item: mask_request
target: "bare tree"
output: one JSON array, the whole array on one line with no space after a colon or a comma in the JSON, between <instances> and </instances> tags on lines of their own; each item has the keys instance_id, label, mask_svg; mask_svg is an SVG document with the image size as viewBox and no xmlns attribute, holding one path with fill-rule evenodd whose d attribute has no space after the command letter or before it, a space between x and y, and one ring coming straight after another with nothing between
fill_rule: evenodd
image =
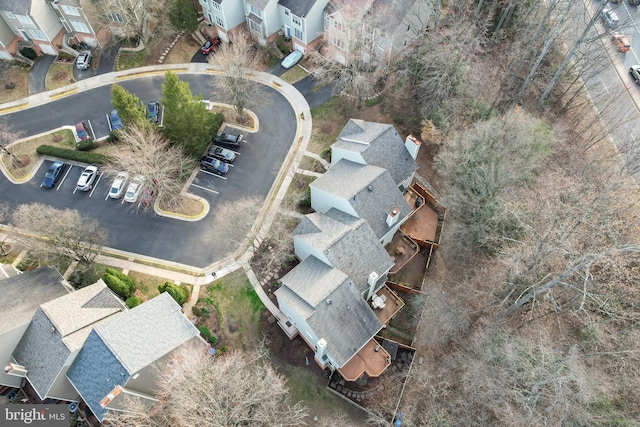
<instances>
[{"instance_id":1,"label":"bare tree","mask_svg":"<svg viewBox=\"0 0 640 427\"><path fill-rule=\"evenodd\" d=\"M302 425L308 412L299 402L295 403L291 401L286 385L285 378L275 370L266 358L266 352L262 351L249 354L233 351L212 358L198 346L186 346L176 351L172 359L176 362L166 365L171 367L161 372L160 388L157 394L158 402L151 410L145 410L135 401L129 401L129 409L137 413L124 413L110 422L117 426L143 425L148 426L194 426L198 425L225 426L285 426ZM111 419L116 414L109 414Z\"/></svg>"},{"instance_id":2,"label":"bare tree","mask_svg":"<svg viewBox=\"0 0 640 427\"><path fill-rule=\"evenodd\" d=\"M99 0L98 5L101 15L101 19L106 23L110 24L113 32L120 37L133 38L137 39L144 47L147 52L150 52L150 42L152 38L161 38L175 31L171 25L169 17L170 3L168 0Z\"/></svg>"},{"instance_id":3,"label":"bare tree","mask_svg":"<svg viewBox=\"0 0 640 427\"><path fill-rule=\"evenodd\" d=\"M192 170L193 164L192 160L185 156L180 148L169 143L159 131L157 127L150 125L146 124L132 124L119 131L119 143L117 147L110 155L110 163L106 170L111 174L115 174L120 171L127 171L132 179L136 174L146 177L148 185L152 185L155 189L165 208L174 209L181 199L180 195L184 182ZM153 204L149 204L144 207L149 208Z\"/></svg>"},{"instance_id":4,"label":"bare tree","mask_svg":"<svg viewBox=\"0 0 640 427\"><path fill-rule=\"evenodd\" d=\"M239 120L242 122L244 118L244 111L247 106L248 101L252 99L256 91L257 83L248 78L253 69L255 69L258 59L256 50L252 48L249 35L244 32L240 32L228 43L223 43L215 54L209 56L209 63L221 67L225 75L220 81L219 86L226 101L235 108Z\"/></svg>"},{"instance_id":5,"label":"bare tree","mask_svg":"<svg viewBox=\"0 0 640 427\"><path fill-rule=\"evenodd\" d=\"M11 150L7 148L13 142L20 138L22 132L15 131L8 125L6 116L0 119L0 149L3 153L8 155L14 162L20 163L21 161Z\"/></svg>"},{"instance_id":6,"label":"bare tree","mask_svg":"<svg viewBox=\"0 0 640 427\"><path fill-rule=\"evenodd\" d=\"M89 264L93 262L100 249L107 244L107 232L97 221L83 215L75 210L69 209L59 210L47 205L39 203L19 205L13 214L13 224L17 227L33 233L43 239L27 239L24 244L37 252L58 254L82 263Z\"/></svg>"}]
</instances>

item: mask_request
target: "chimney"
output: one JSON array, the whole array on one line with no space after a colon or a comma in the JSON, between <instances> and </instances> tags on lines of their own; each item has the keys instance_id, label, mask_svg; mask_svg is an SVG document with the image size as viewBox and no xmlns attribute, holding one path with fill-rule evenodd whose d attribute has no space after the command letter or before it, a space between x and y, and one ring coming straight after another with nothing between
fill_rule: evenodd
<instances>
[{"instance_id":1,"label":"chimney","mask_svg":"<svg viewBox=\"0 0 640 427\"><path fill-rule=\"evenodd\" d=\"M416 137L412 135L408 135L405 141L405 147L408 151L414 160L417 159L418 153L419 150L421 145L421 141L416 138Z\"/></svg>"},{"instance_id":2,"label":"chimney","mask_svg":"<svg viewBox=\"0 0 640 427\"><path fill-rule=\"evenodd\" d=\"M323 338L322 338L318 340L316 347L317 347L316 352L316 357L319 361L324 362L322 359L326 354L327 347L327 343L325 339Z\"/></svg>"},{"instance_id":3,"label":"chimney","mask_svg":"<svg viewBox=\"0 0 640 427\"><path fill-rule=\"evenodd\" d=\"M24 366L12 363L10 363L6 366L5 366L4 370L6 374L26 378L27 370Z\"/></svg>"},{"instance_id":4,"label":"chimney","mask_svg":"<svg viewBox=\"0 0 640 427\"><path fill-rule=\"evenodd\" d=\"M389 227L391 227L397 223L399 218L400 210L397 208L393 208L388 214L386 222Z\"/></svg>"},{"instance_id":5,"label":"chimney","mask_svg":"<svg viewBox=\"0 0 640 427\"><path fill-rule=\"evenodd\" d=\"M368 277L369 293L368 297L370 298L373 294L375 290L379 276L375 271L372 271Z\"/></svg>"},{"instance_id":6,"label":"chimney","mask_svg":"<svg viewBox=\"0 0 640 427\"><path fill-rule=\"evenodd\" d=\"M116 397L123 392L123 388L119 385L116 385L114 389L102 399L99 403L102 408L107 408L108 406L115 398Z\"/></svg>"}]
</instances>

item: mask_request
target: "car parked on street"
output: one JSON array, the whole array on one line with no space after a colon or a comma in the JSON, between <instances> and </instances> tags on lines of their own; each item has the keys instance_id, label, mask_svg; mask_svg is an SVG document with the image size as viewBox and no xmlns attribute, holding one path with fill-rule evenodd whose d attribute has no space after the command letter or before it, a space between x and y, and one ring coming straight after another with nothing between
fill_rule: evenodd
<instances>
[{"instance_id":1,"label":"car parked on street","mask_svg":"<svg viewBox=\"0 0 640 427\"><path fill-rule=\"evenodd\" d=\"M200 167L206 171L222 176L226 174L229 169L229 165L219 160L212 157L207 156L203 156L200 161Z\"/></svg>"},{"instance_id":2,"label":"car parked on street","mask_svg":"<svg viewBox=\"0 0 640 427\"><path fill-rule=\"evenodd\" d=\"M53 162L45 174L44 178L42 182L41 187L48 189L53 188L59 179L64 169L65 164L61 162Z\"/></svg>"},{"instance_id":3,"label":"car parked on street","mask_svg":"<svg viewBox=\"0 0 640 427\"><path fill-rule=\"evenodd\" d=\"M83 191L87 191L91 190L96 179L98 174L98 167L91 165L85 168L77 182L77 187L76 185L77 190Z\"/></svg>"},{"instance_id":4,"label":"car parked on street","mask_svg":"<svg viewBox=\"0 0 640 427\"><path fill-rule=\"evenodd\" d=\"M282 60L281 65L283 68L288 69L292 67L298 63L303 56L303 52L302 52L298 50L294 50Z\"/></svg>"},{"instance_id":5,"label":"car parked on street","mask_svg":"<svg viewBox=\"0 0 640 427\"><path fill-rule=\"evenodd\" d=\"M75 130L78 137L81 141L87 140L89 137L88 133L86 130L84 123L80 122L75 125Z\"/></svg>"},{"instance_id":6,"label":"car parked on street","mask_svg":"<svg viewBox=\"0 0 640 427\"><path fill-rule=\"evenodd\" d=\"M124 202L133 203L137 201L141 193L145 183L146 179L140 175L136 175L133 179L127 188L124 198Z\"/></svg>"},{"instance_id":7,"label":"car parked on street","mask_svg":"<svg viewBox=\"0 0 640 427\"><path fill-rule=\"evenodd\" d=\"M242 143L244 142L243 135L238 135L227 133L217 133L212 140L213 143L225 147L235 149L239 148Z\"/></svg>"},{"instance_id":8,"label":"car parked on street","mask_svg":"<svg viewBox=\"0 0 640 427\"><path fill-rule=\"evenodd\" d=\"M612 36L612 40L616 47L617 47L618 51L625 53L629 51L630 47L630 43L627 37L623 34L615 34Z\"/></svg>"},{"instance_id":9,"label":"car parked on street","mask_svg":"<svg viewBox=\"0 0 640 427\"><path fill-rule=\"evenodd\" d=\"M629 73L632 78L635 82L636 84L640 84L640 65L634 65L629 68Z\"/></svg>"},{"instance_id":10,"label":"car parked on street","mask_svg":"<svg viewBox=\"0 0 640 427\"><path fill-rule=\"evenodd\" d=\"M147 120L152 123L158 123L159 117L159 113L160 105L157 101L153 101L148 104L147 113Z\"/></svg>"},{"instance_id":11,"label":"car parked on street","mask_svg":"<svg viewBox=\"0 0 640 427\"><path fill-rule=\"evenodd\" d=\"M121 128L123 126L120 118L116 109L110 111L108 118L109 118L109 126L111 131L117 130Z\"/></svg>"},{"instance_id":12,"label":"car parked on street","mask_svg":"<svg viewBox=\"0 0 640 427\"><path fill-rule=\"evenodd\" d=\"M207 156L212 157L227 163L233 163L236 157L236 153L228 149L215 145L213 145L208 151Z\"/></svg>"},{"instance_id":13,"label":"car parked on street","mask_svg":"<svg viewBox=\"0 0 640 427\"><path fill-rule=\"evenodd\" d=\"M617 28L619 22L619 18L617 14L613 9L609 8L604 8L601 12L601 19L604 25L609 29Z\"/></svg>"},{"instance_id":14,"label":"car parked on street","mask_svg":"<svg viewBox=\"0 0 640 427\"><path fill-rule=\"evenodd\" d=\"M214 37L212 40L209 36L205 42L202 46L201 48L201 52L203 55L207 55L216 51L221 44L221 40L220 37Z\"/></svg>"},{"instance_id":15,"label":"car parked on street","mask_svg":"<svg viewBox=\"0 0 640 427\"><path fill-rule=\"evenodd\" d=\"M81 70L85 70L89 68L92 59L92 55L91 51L87 50L80 52L77 58L76 59L76 67Z\"/></svg>"},{"instance_id":16,"label":"car parked on street","mask_svg":"<svg viewBox=\"0 0 640 427\"><path fill-rule=\"evenodd\" d=\"M126 187L129 177L128 173L124 172L119 172L113 182L110 188L109 195L110 198L117 199L121 197Z\"/></svg>"}]
</instances>

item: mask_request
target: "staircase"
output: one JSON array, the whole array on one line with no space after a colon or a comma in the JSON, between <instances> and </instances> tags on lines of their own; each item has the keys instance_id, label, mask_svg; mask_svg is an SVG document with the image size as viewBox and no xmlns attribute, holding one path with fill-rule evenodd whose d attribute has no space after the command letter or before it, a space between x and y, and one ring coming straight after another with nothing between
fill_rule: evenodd
<instances>
[{"instance_id":1,"label":"staircase","mask_svg":"<svg viewBox=\"0 0 640 427\"><path fill-rule=\"evenodd\" d=\"M205 43L206 39L202 32L202 29L208 25L206 20L202 19L199 23L197 29L191 33L193 39L201 45Z\"/></svg>"}]
</instances>

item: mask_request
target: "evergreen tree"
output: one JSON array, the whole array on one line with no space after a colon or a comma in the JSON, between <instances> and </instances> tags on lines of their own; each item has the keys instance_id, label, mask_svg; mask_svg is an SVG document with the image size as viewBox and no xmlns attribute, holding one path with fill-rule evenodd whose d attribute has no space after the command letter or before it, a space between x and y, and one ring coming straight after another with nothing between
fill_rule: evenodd
<instances>
[{"instance_id":1,"label":"evergreen tree","mask_svg":"<svg viewBox=\"0 0 640 427\"><path fill-rule=\"evenodd\" d=\"M172 5L169 12L170 23L177 29L180 30L192 31L196 29L198 24L197 15L192 3L188 0L175 0Z\"/></svg>"},{"instance_id":2,"label":"evergreen tree","mask_svg":"<svg viewBox=\"0 0 640 427\"><path fill-rule=\"evenodd\" d=\"M112 98L112 104L118 112L123 124L142 124L146 122L146 111L145 106L141 100L134 94L117 85L113 85L111 90Z\"/></svg>"}]
</instances>

